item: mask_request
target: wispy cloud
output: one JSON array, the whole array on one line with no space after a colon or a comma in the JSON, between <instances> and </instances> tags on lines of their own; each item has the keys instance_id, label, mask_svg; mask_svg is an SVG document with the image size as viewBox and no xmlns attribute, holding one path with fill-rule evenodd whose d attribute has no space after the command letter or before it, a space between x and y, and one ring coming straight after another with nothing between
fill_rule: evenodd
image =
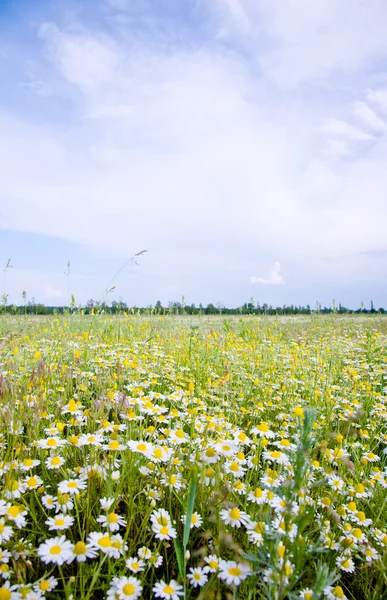
<instances>
[{"instance_id":1,"label":"wispy cloud","mask_svg":"<svg viewBox=\"0 0 387 600\"><path fill-rule=\"evenodd\" d=\"M267 278L264 278L253 276L250 277L250 281L252 284L271 285L281 285L285 284L285 280L281 274L280 270L281 270L280 264L277 260L274 264Z\"/></svg>"},{"instance_id":2,"label":"wispy cloud","mask_svg":"<svg viewBox=\"0 0 387 600\"><path fill-rule=\"evenodd\" d=\"M385 27L387 4L384 0L344 0L327 4L324 0L283 0L281 4L259 0L188 0L182 3L116 0L100 3L69 1L45 12L43 1L35 17L20 24L15 11L14 45L7 34L7 58L1 64L2 99L0 105L0 180L0 226L76 242L118 261L143 247L150 249L147 264L160 278L186 295L186 281L212 283L214 297L235 298L239 274L244 268L242 294L249 294L250 256L287 257L286 272L290 284L276 290L284 281L278 266L265 277L252 277L251 282L266 286L265 293L287 293L299 273L309 273L318 286L368 275L373 255L361 262L346 258L384 247L387 216L385 193L387 186L387 97L386 74L380 69L387 57ZM238 261L227 291L213 282L213 272L226 270ZM387 264L375 276L380 282L387 272ZM324 257L335 258L326 270ZM8 81L11 77L16 86L12 92ZM95 269L89 278L99 277Z\"/></svg>"}]
</instances>

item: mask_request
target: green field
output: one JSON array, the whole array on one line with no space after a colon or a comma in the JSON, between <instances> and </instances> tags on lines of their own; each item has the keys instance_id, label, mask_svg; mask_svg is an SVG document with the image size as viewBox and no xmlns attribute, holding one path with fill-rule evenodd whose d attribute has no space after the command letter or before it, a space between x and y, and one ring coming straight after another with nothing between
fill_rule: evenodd
<instances>
[{"instance_id":1,"label":"green field","mask_svg":"<svg viewBox=\"0 0 387 600\"><path fill-rule=\"evenodd\" d=\"M377 599L386 597L387 531L387 319L380 316L236 317L165 317L70 315L66 317L1 317L0 330L0 600L48 598L96 599L177 598L226 599Z\"/></svg>"}]
</instances>

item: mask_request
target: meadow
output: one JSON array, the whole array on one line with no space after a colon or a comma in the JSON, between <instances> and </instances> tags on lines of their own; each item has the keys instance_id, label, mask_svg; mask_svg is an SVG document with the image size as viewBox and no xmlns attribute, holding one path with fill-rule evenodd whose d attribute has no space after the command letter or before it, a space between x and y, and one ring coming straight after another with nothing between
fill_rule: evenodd
<instances>
[{"instance_id":1,"label":"meadow","mask_svg":"<svg viewBox=\"0 0 387 600\"><path fill-rule=\"evenodd\" d=\"M192 599L284 600L289 599L367 600L387 598L387 319L378 316L238 317L234 318L78 315L59 317L2 316L0 326L0 600L49 598L126 600L162 598L167 600Z\"/></svg>"}]
</instances>

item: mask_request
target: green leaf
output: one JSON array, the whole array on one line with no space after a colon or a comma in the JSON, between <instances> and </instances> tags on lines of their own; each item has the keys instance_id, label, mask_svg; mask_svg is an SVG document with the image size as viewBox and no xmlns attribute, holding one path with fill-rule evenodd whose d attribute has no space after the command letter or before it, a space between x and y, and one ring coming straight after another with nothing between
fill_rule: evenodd
<instances>
[{"instance_id":1,"label":"green leaf","mask_svg":"<svg viewBox=\"0 0 387 600\"><path fill-rule=\"evenodd\" d=\"M174 544L175 552L177 559L178 566L179 572L180 575L183 580L185 579L185 572L184 559L182 551L180 546L176 538L173 539Z\"/></svg>"},{"instance_id":2,"label":"green leaf","mask_svg":"<svg viewBox=\"0 0 387 600\"><path fill-rule=\"evenodd\" d=\"M196 493L197 479L197 473L195 468L193 472L188 495L187 509L185 519L185 523L183 537L183 545L185 550L188 543L190 532L190 528L192 519L192 515L194 510L194 505Z\"/></svg>"}]
</instances>

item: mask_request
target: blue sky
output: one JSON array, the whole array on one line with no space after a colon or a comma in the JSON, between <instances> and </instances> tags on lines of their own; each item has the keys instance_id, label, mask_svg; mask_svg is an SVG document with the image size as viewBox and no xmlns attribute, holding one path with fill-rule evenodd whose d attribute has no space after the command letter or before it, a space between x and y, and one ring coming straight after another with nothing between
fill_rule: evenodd
<instances>
[{"instance_id":1,"label":"blue sky","mask_svg":"<svg viewBox=\"0 0 387 600\"><path fill-rule=\"evenodd\" d=\"M117 279L112 299L121 297L129 303L146 305L184 298L189 302L240 304L251 298L271 304L329 304L333 298L355 308L362 302L387 306L387 137L387 36L387 3L383 0L343 0L339 2L299 0L162 0L0 1L0 266L13 259L2 290L18 303L23 292L50 305L67 302L68 281L65 274L67 262L71 261L70 289L79 303L99 297L120 266L137 251L147 249L138 266L128 265Z\"/></svg>"}]
</instances>

